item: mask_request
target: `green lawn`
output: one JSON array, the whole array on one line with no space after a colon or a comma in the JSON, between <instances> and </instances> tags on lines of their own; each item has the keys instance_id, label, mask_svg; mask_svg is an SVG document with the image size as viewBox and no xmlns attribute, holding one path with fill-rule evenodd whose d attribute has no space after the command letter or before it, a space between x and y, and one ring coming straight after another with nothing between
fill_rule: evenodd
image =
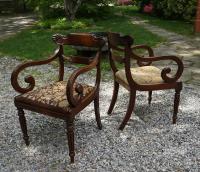
<instances>
[{"instance_id":1,"label":"green lawn","mask_svg":"<svg viewBox=\"0 0 200 172\"><path fill-rule=\"evenodd\" d=\"M106 19L96 21L92 26L82 29L55 30L49 29L39 29L38 27L34 27L30 29L22 31L22 32L1 42L0 43L0 56L8 55L9 56L24 60L31 59L35 60L39 59L43 59L47 57L52 54L56 47L56 45L52 42L51 38L53 34L57 33L66 34L72 32L83 32L106 31L110 31L119 32L125 34L129 34L135 38L135 44L146 44L152 46L154 46L164 41L164 39L155 35L141 27L136 25L133 25L128 18L122 17L116 16L118 17L110 17ZM73 51L69 47L66 52L70 54ZM108 63L102 68L108 69L109 67Z\"/></svg>"},{"instance_id":2,"label":"green lawn","mask_svg":"<svg viewBox=\"0 0 200 172\"><path fill-rule=\"evenodd\" d=\"M194 24L189 22L178 20L169 20L161 18L159 18L155 16L151 16L146 14L138 13L138 11L137 7L133 6L130 6L126 7L116 7L115 10L116 12L119 11L123 14L130 16L136 16L141 18L145 20L150 24L158 26L169 31L170 31L187 36L193 36L194 34Z\"/></svg>"}]
</instances>

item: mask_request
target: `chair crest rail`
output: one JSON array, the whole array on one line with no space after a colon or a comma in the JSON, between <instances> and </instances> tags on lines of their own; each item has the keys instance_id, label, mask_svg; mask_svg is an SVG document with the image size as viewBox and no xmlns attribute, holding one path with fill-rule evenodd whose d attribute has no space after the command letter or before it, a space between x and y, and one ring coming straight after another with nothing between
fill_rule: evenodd
<instances>
[{"instance_id":1,"label":"chair crest rail","mask_svg":"<svg viewBox=\"0 0 200 172\"><path fill-rule=\"evenodd\" d=\"M66 35L57 34L53 35L53 40L56 44L61 45L69 45L78 46L95 47L100 47L102 48L105 43L105 42L102 38L96 37L90 34L86 33L78 33L80 34L74 33L70 33L69 35L65 36Z\"/></svg>"}]
</instances>

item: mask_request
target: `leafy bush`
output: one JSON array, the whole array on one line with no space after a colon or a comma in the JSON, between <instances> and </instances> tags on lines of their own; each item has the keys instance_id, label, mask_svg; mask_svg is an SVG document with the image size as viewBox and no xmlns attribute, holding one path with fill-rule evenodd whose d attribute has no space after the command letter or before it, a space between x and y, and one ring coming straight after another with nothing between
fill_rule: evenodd
<instances>
[{"instance_id":1,"label":"leafy bush","mask_svg":"<svg viewBox=\"0 0 200 172\"><path fill-rule=\"evenodd\" d=\"M191 20L194 18L196 12L197 0L152 0L152 1L154 5L155 14L160 15L166 18L176 19L180 19Z\"/></svg>"},{"instance_id":2,"label":"leafy bush","mask_svg":"<svg viewBox=\"0 0 200 172\"><path fill-rule=\"evenodd\" d=\"M39 21L36 26L38 28L47 29L51 28L51 22L50 24L49 20L44 20L46 21Z\"/></svg>"},{"instance_id":3,"label":"leafy bush","mask_svg":"<svg viewBox=\"0 0 200 172\"><path fill-rule=\"evenodd\" d=\"M81 21L73 21L72 24L72 29L82 29L87 27L85 23Z\"/></svg>"},{"instance_id":4,"label":"leafy bush","mask_svg":"<svg viewBox=\"0 0 200 172\"><path fill-rule=\"evenodd\" d=\"M63 0L58 0L55 2L54 0L50 0L46 1L42 0L43 1L39 1L39 5L38 8L37 8L42 17L42 18L46 19L49 18L53 18L60 17L65 15L64 10L63 4Z\"/></svg>"},{"instance_id":5,"label":"leafy bush","mask_svg":"<svg viewBox=\"0 0 200 172\"><path fill-rule=\"evenodd\" d=\"M27 5L30 6L36 10L41 15L42 19L46 19L53 18L62 17L66 16L64 6L64 0L25 0ZM99 17L106 16L109 11L109 7L108 9L110 3L115 2L115 0L83 0L83 1L80 7L77 12L78 13L78 17Z\"/></svg>"},{"instance_id":6,"label":"leafy bush","mask_svg":"<svg viewBox=\"0 0 200 172\"><path fill-rule=\"evenodd\" d=\"M63 0L26 0L26 4L30 7L35 9L35 11L39 13L42 19L54 18L59 17L65 16L63 2Z\"/></svg>"},{"instance_id":7,"label":"leafy bush","mask_svg":"<svg viewBox=\"0 0 200 172\"><path fill-rule=\"evenodd\" d=\"M83 2L78 11L77 14L78 17L90 17L92 16L94 18L106 18L110 13L110 9L109 4L113 2L113 0L87 0Z\"/></svg>"},{"instance_id":8,"label":"leafy bush","mask_svg":"<svg viewBox=\"0 0 200 172\"><path fill-rule=\"evenodd\" d=\"M72 28L73 29L84 29L93 25L94 23L95 22L91 19L78 19L80 20L76 20L72 21L72 26L71 24Z\"/></svg>"},{"instance_id":9,"label":"leafy bush","mask_svg":"<svg viewBox=\"0 0 200 172\"><path fill-rule=\"evenodd\" d=\"M41 29L45 29L60 30L78 29L83 29L93 25L94 23L95 22L91 19L83 19L75 20L71 22L67 21L66 18L60 18L58 19L49 19L43 20L38 22L36 27Z\"/></svg>"},{"instance_id":10,"label":"leafy bush","mask_svg":"<svg viewBox=\"0 0 200 172\"><path fill-rule=\"evenodd\" d=\"M52 23L50 28L53 30L62 30L71 29L71 27L72 27L70 22L66 21L66 18L60 18L62 19L58 19L56 20Z\"/></svg>"}]
</instances>

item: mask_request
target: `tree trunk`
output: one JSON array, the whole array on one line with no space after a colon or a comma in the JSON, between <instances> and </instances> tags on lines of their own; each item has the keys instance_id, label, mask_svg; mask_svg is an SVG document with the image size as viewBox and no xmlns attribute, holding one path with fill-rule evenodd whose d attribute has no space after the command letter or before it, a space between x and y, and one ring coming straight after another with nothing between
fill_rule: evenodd
<instances>
[{"instance_id":1,"label":"tree trunk","mask_svg":"<svg viewBox=\"0 0 200 172\"><path fill-rule=\"evenodd\" d=\"M66 16L69 21L73 21L75 19L76 13L81 4L83 0L64 0L64 4Z\"/></svg>"}]
</instances>

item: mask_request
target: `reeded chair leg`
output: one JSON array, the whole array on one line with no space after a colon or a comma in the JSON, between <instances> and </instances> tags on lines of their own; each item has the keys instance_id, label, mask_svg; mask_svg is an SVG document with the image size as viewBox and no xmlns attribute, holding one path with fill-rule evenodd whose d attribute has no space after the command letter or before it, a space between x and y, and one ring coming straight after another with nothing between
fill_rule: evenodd
<instances>
[{"instance_id":1,"label":"reeded chair leg","mask_svg":"<svg viewBox=\"0 0 200 172\"><path fill-rule=\"evenodd\" d=\"M152 95L152 91L147 92L149 93L148 98L148 104L151 105Z\"/></svg>"},{"instance_id":2,"label":"reeded chair leg","mask_svg":"<svg viewBox=\"0 0 200 172\"><path fill-rule=\"evenodd\" d=\"M109 109L107 113L110 114L111 114L116 102L118 94L119 86L119 82L118 84L115 80L114 84L114 88L111 102Z\"/></svg>"},{"instance_id":3,"label":"reeded chair leg","mask_svg":"<svg viewBox=\"0 0 200 172\"><path fill-rule=\"evenodd\" d=\"M133 111L135 105L136 91L135 90L130 92L130 97L127 111L125 116L119 128L119 130L123 130L125 126L130 118Z\"/></svg>"},{"instance_id":4,"label":"reeded chair leg","mask_svg":"<svg viewBox=\"0 0 200 172\"><path fill-rule=\"evenodd\" d=\"M180 96L181 88L179 88L175 90L174 105L173 121L173 124L176 124L178 109L180 100Z\"/></svg>"},{"instance_id":5,"label":"reeded chair leg","mask_svg":"<svg viewBox=\"0 0 200 172\"><path fill-rule=\"evenodd\" d=\"M75 152L74 149L74 117L68 117L70 118L66 119L66 123L67 133L68 140L69 154L71 161L71 163L74 163Z\"/></svg>"},{"instance_id":6,"label":"reeded chair leg","mask_svg":"<svg viewBox=\"0 0 200 172\"><path fill-rule=\"evenodd\" d=\"M27 133L27 127L26 120L23 109L21 108L19 108L17 107L19 119L20 124L23 135L23 139L24 139L26 145L28 146L30 144L29 139L29 137Z\"/></svg>"},{"instance_id":7,"label":"reeded chair leg","mask_svg":"<svg viewBox=\"0 0 200 172\"><path fill-rule=\"evenodd\" d=\"M102 129L101 119L100 118L99 105L99 92L94 100L94 104L95 114L97 125L100 130Z\"/></svg>"}]
</instances>

